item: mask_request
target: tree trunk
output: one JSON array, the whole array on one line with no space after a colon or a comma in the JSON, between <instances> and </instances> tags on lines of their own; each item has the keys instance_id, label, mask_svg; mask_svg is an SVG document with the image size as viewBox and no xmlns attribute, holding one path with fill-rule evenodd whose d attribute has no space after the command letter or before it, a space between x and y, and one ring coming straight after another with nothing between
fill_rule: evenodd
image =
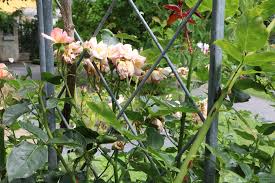
<instances>
[{"instance_id":1,"label":"tree trunk","mask_svg":"<svg viewBox=\"0 0 275 183\"><path fill-rule=\"evenodd\" d=\"M63 19L64 25L64 29L68 34L69 36L74 37L74 26L72 18L72 0L62 0L60 1L61 7L61 12ZM71 96L68 94L71 94L72 99L75 95L76 74L76 68L78 67L75 65L77 64L67 65L68 69L67 84L69 91L66 91L66 97L67 97ZM71 114L72 106L70 103L65 103L64 106L62 113L69 124ZM61 128L66 128L66 127L63 121L61 123Z\"/></svg>"}]
</instances>

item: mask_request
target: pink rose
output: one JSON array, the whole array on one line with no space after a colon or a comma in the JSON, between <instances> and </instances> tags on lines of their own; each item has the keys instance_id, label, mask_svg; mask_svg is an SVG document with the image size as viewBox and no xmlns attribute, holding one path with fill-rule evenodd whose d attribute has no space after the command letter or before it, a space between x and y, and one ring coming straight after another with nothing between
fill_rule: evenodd
<instances>
[{"instance_id":1,"label":"pink rose","mask_svg":"<svg viewBox=\"0 0 275 183\"><path fill-rule=\"evenodd\" d=\"M0 64L0 79L10 79L12 76L10 72L8 70L7 66L5 64L1 63Z\"/></svg>"},{"instance_id":2,"label":"pink rose","mask_svg":"<svg viewBox=\"0 0 275 183\"><path fill-rule=\"evenodd\" d=\"M59 43L64 44L73 42L75 40L72 37L68 36L67 32L62 29L58 28L54 28L51 33L51 36L49 36L43 33L42 34L43 37L50 40L56 44Z\"/></svg>"}]
</instances>

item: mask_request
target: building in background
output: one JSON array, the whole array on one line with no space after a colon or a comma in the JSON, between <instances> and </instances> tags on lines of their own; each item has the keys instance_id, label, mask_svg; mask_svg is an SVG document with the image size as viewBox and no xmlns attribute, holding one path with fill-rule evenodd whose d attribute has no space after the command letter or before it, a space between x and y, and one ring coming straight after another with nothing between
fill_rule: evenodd
<instances>
[{"instance_id":1,"label":"building in background","mask_svg":"<svg viewBox=\"0 0 275 183\"><path fill-rule=\"evenodd\" d=\"M39 40L37 31L38 25L37 16L36 0L11 0L7 3L0 0L0 62L5 62L9 60L16 62L29 61L38 60L39 54L39 49L38 51L39 44ZM54 13L53 24L55 24L61 16L60 11L57 11Z\"/></svg>"}]
</instances>

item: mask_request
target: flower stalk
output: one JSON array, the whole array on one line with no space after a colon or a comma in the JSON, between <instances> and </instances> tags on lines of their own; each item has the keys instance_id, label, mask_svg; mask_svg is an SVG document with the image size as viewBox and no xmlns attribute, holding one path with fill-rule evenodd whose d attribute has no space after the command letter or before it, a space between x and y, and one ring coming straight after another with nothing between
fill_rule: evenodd
<instances>
[{"instance_id":1,"label":"flower stalk","mask_svg":"<svg viewBox=\"0 0 275 183\"><path fill-rule=\"evenodd\" d=\"M195 157L198 150L202 143L211 125L219 110L222 105L224 100L228 94L231 90L238 77L240 76L242 69L244 65L241 63L238 67L236 71L235 71L226 85L220 96L213 106L209 113L209 114L204 123L200 129L198 135L185 159L175 180L174 183L181 183L188 171L188 166L190 161Z\"/></svg>"}]
</instances>

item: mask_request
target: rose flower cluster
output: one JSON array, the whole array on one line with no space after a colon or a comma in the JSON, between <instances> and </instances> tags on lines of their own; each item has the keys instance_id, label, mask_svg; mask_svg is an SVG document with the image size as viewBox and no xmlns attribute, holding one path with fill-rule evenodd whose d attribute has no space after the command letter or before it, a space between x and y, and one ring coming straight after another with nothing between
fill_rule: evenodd
<instances>
[{"instance_id":1,"label":"rose flower cluster","mask_svg":"<svg viewBox=\"0 0 275 183\"><path fill-rule=\"evenodd\" d=\"M62 52L62 61L68 64L73 64L78 56L84 51L89 55L89 56L84 59L84 67L89 75L97 76L96 71L92 63L93 61L102 73L106 73L110 71L110 68L114 68L121 80L135 76L142 78L141 76L145 73L142 69L145 63L146 59L145 57L140 55L137 49L133 49L130 44L124 44L120 43L113 45L106 45L103 41L99 42L97 41L96 37L92 37L89 41L85 41L82 45L79 41L75 42L66 32L59 28L54 28L50 36L42 34L43 37L50 40L55 44L61 45L65 46ZM150 83L158 83L162 80L166 79L171 73L171 68L159 68L154 70L152 74L149 78L147 82Z\"/></svg>"},{"instance_id":2,"label":"rose flower cluster","mask_svg":"<svg viewBox=\"0 0 275 183\"><path fill-rule=\"evenodd\" d=\"M109 46L102 42L102 41L98 43L95 37L92 37L90 40L83 43L83 48L90 54L90 58L84 60L85 68L89 74L94 74L95 70L92 64L92 61L96 61L95 62L102 72L107 72L110 70L109 63L113 64L115 68L121 79L125 79L134 76L141 76L142 71L146 58L139 54L138 50L133 49L131 45L119 43L115 45L109 45Z\"/></svg>"}]
</instances>

